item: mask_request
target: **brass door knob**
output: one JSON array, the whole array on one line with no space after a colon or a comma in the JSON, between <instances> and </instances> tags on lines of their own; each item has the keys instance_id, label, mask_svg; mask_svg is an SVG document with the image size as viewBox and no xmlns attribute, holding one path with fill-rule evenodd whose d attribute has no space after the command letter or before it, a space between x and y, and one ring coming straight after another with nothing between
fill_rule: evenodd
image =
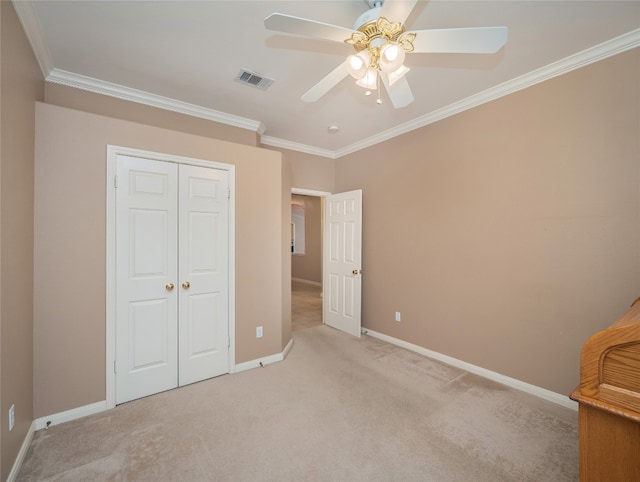
<instances>
[{"instance_id":1,"label":"brass door knob","mask_svg":"<svg viewBox=\"0 0 640 482\"><path fill-rule=\"evenodd\" d=\"M355 269L352 272L353 275L356 275L361 274L361 270Z\"/></svg>"},{"instance_id":2,"label":"brass door knob","mask_svg":"<svg viewBox=\"0 0 640 482\"><path fill-rule=\"evenodd\" d=\"M172 283L167 283L165 287L167 291L172 291L174 288L174 284Z\"/></svg>"},{"instance_id":3,"label":"brass door knob","mask_svg":"<svg viewBox=\"0 0 640 482\"><path fill-rule=\"evenodd\" d=\"M182 283L182 288L187 289L190 287L190 282L187 281Z\"/></svg>"}]
</instances>

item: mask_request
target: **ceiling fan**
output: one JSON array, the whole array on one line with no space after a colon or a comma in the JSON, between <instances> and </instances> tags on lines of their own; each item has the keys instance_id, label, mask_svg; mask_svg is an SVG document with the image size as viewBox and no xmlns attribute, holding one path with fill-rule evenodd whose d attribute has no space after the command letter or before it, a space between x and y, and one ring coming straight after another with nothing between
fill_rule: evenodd
<instances>
[{"instance_id":1,"label":"ceiling fan","mask_svg":"<svg viewBox=\"0 0 640 482\"><path fill-rule=\"evenodd\" d=\"M377 102L381 103L379 88L382 82L394 107L399 108L409 105L414 98L405 75L410 69L404 65L405 53L458 53L489 54L496 53L507 42L508 27L476 27L406 31L404 24L418 0L367 0L370 9L357 18L353 29L279 13L273 13L264 19L265 27L270 30L350 44L356 51L302 96L304 102L315 102L350 74L358 85L365 88L367 96L374 90L379 89Z\"/></svg>"}]
</instances>

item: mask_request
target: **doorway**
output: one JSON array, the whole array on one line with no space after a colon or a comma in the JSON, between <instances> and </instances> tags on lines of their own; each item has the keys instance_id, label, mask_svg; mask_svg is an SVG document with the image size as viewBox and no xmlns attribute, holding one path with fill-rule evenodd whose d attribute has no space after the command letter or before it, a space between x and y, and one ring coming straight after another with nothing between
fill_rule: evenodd
<instances>
[{"instance_id":1,"label":"doorway","mask_svg":"<svg viewBox=\"0 0 640 482\"><path fill-rule=\"evenodd\" d=\"M362 190L356 190L335 194L295 189L291 193L297 195L318 196L322 197L321 210L321 272L320 276L322 285L322 322L332 327L357 337L361 336L362 246ZM295 250L295 226L292 225L292 254ZM292 290L292 301L297 294ZM292 275L292 281L298 281L296 277Z\"/></svg>"},{"instance_id":2,"label":"doorway","mask_svg":"<svg viewBox=\"0 0 640 482\"><path fill-rule=\"evenodd\" d=\"M292 303L292 331L302 330L323 324L322 307L322 258L323 246L322 242L324 198L328 193L293 188L291 205L292 211L292 273L291 297Z\"/></svg>"}]
</instances>

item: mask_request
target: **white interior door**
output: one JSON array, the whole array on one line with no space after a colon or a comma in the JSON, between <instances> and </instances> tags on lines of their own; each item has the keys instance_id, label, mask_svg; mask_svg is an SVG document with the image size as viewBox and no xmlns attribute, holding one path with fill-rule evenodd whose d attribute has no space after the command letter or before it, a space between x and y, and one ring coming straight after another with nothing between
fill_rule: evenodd
<instances>
[{"instance_id":1,"label":"white interior door","mask_svg":"<svg viewBox=\"0 0 640 482\"><path fill-rule=\"evenodd\" d=\"M227 171L128 156L117 155L116 220L116 404L124 402L229 372L229 183Z\"/></svg>"},{"instance_id":2,"label":"white interior door","mask_svg":"<svg viewBox=\"0 0 640 482\"><path fill-rule=\"evenodd\" d=\"M228 172L187 165L180 165L179 256L179 385L185 385L229 372L228 281L228 196Z\"/></svg>"},{"instance_id":3,"label":"white interior door","mask_svg":"<svg viewBox=\"0 0 640 482\"><path fill-rule=\"evenodd\" d=\"M323 275L323 323L360 338L361 332L361 271L362 219L362 190L357 190L328 196L325 199Z\"/></svg>"},{"instance_id":4,"label":"white interior door","mask_svg":"<svg viewBox=\"0 0 640 482\"><path fill-rule=\"evenodd\" d=\"M118 156L117 164L116 221L117 278L116 297L116 404L176 387L178 382L177 307L177 290L173 287L177 280L177 214L178 191L177 178L178 166L172 163L155 161L125 156Z\"/></svg>"}]
</instances>

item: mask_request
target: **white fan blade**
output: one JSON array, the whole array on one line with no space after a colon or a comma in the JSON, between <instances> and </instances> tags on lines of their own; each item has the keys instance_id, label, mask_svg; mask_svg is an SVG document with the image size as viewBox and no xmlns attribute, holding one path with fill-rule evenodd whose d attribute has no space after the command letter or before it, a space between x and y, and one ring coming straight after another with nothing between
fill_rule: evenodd
<instances>
[{"instance_id":1,"label":"white fan blade","mask_svg":"<svg viewBox=\"0 0 640 482\"><path fill-rule=\"evenodd\" d=\"M414 48L414 52L433 53L468 53L487 54L496 53L506 43L508 35L508 31L507 27L476 27L472 28L462 28L442 29L411 31L417 35L413 42Z\"/></svg>"},{"instance_id":2,"label":"white fan blade","mask_svg":"<svg viewBox=\"0 0 640 482\"><path fill-rule=\"evenodd\" d=\"M264 24L267 29L303 36L341 42L349 38L355 31L351 29L289 15L278 13L273 13L264 19Z\"/></svg>"},{"instance_id":3,"label":"white fan blade","mask_svg":"<svg viewBox=\"0 0 640 482\"><path fill-rule=\"evenodd\" d=\"M405 76L402 77L396 81L393 85L389 86L389 80L386 74L382 73L381 74L382 81L386 89L394 108L401 108L406 106L413 102L414 98L408 82Z\"/></svg>"},{"instance_id":4,"label":"white fan blade","mask_svg":"<svg viewBox=\"0 0 640 482\"><path fill-rule=\"evenodd\" d=\"M309 90L301 97L304 102L314 102L318 100L341 81L349 75L346 66L346 61L343 62L335 69Z\"/></svg>"},{"instance_id":5,"label":"white fan blade","mask_svg":"<svg viewBox=\"0 0 640 482\"><path fill-rule=\"evenodd\" d=\"M385 0L382 6L380 16L383 17L392 22L398 22L404 24L418 0Z\"/></svg>"}]
</instances>

